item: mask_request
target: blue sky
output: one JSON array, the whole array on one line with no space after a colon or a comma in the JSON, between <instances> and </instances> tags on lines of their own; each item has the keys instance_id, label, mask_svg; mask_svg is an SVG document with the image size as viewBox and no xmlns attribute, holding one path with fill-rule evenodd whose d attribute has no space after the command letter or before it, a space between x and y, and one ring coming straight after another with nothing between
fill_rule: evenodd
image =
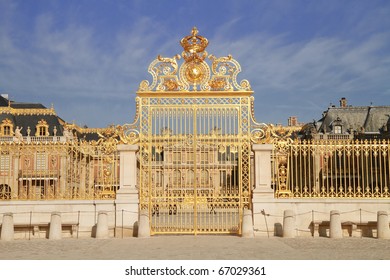
<instances>
[{"instance_id":1,"label":"blue sky","mask_svg":"<svg viewBox=\"0 0 390 280\"><path fill-rule=\"evenodd\" d=\"M148 65L159 55L170 57L181 53L180 39L189 34L193 26L197 26L199 33L209 39L208 52L217 56L231 55L241 64L242 70L238 79L249 79L255 94L255 112L258 122L286 124L289 116L298 116L299 121L306 122L319 119L330 103L337 104L341 97L346 97L350 105L390 105L390 1L363 0L287 1L269 0L177 1L111 0L101 1L69 0L65 1L21 0L0 0L0 92L9 94L11 100L27 102L39 102L49 107L53 104L59 116L67 121L91 127L104 127L111 124L122 124L132 122L135 109L135 93L141 81L151 78L147 71Z\"/></svg>"}]
</instances>

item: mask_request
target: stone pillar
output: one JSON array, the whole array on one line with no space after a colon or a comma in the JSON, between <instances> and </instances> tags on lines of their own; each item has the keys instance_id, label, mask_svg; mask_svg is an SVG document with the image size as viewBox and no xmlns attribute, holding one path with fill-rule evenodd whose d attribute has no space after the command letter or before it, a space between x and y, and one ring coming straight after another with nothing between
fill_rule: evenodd
<instances>
[{"instance_id":1,"label":"stone pillar","mask_svg":"<svg viewBox=\"0 0 390 280\"><path fill-rule=\"evenodd\" d=\"M242 237L249 238L254 238L254 233L253 222L252 211L249 209L244 209L243 212L242 231Z\"/></svg>"},{"instance_id":2,"label":"stone pillar","mask_svg":"<svg viewBox=\"0 0 390 280\"><path fill-rule=\"evenodd\" d=\"M121 213L121 218L116 220L116 233L120 236L132 236L133 234L134 226L138 220L139 197L137 185L137 159L136 154L139 148L138 145L133 145L119 144L117 148L120 158L120 187L116 194L115 205L116 203L117 214Z\"/></svg>"},{"instance_id":3,"label":"stone pillar","mask_svg":"<svg viewBox=\"0 0 390 280\"><path fill-rule=\"evenodd\" d=\"M52 239L57 240L62 238L62 231L61 214L58 212L54 212L51 214L51 218L49 232L49 239Z\"/></svg>"},{"instance_id":4,"label":"stone pillar","mask_svg":"<svg viewBox=\"0 0 390 280\"><path fill-rule=\"evenodd\" d=\"M253 144L252 148L254 159L254 184L252 194L253 216L253 220L254 228L259 229L259 232L255 234L262 234L262 232L267 232L266 224L264 224L264 216L260 214L264 206L264 201L269 202L274 200L274 191L271 187L271 180L272 176L271 167L271 156L273 149L273 144Z\"/></svg>"},{"instance_id":5,"label":"stone pillar","mask_svg":"<svg viewBox=\"0 0 390 280\"><path fill-rule=\"evenodd\" d=\"M338 210L332 210L330 213L330 238L342 238L343 236L342 231L340 214Z\"/></svg>"},{"instance_id":6,"label":"stone pillar","mask_svg":"<svg viewBox=\"0 0 390 280\"><path fill-rule=\"evenodd\" d=\"M377 214L377 238L380 239L389 239L390 237L389 221L388 217L388 213L385 211L378 211Z\"/></svg>"},{"instance_id":7,"label":"stone pillar","mask_svg":"<svg viewBox=\"0 0 390 280\"><path fill-rule=\"evenodd\" d=\"M271 187L271 176L272 178L271 169L271 153L273 149L273 144L255 144L251 146L254 153L255 171L254 169L255 175L255 184L253 192L254 196L274 197L274 191Z\"/></svg>"},{"instance_id":8,"label":"stone pillar","mask_svg":"<svg viewBox=\"0 0 390 280\"><path fill-rule=\"evenodd\" d=\"M96 238L100 239L104 239L109 237L108 220L108 213L105 211L99 211L98 214L98 219L96 229Z\"/></svg>"},{"instance_id":9,"label":"stone pillar","mask_svg":"<svg viewBox=\"0 0 390 280\"><path fill-rule=\"evenodd\" d=\"M14 238L14 229L13 214L11 213L4 213L3 216L2 224L1 229L1 240L4 241L12 241Z\"/></svg>"},{"instance_id":10,"label":"stone pillar","mask_svg":"<svg viewBox=\"0 0 390 280\"><path fill-rule=\"evenodd\" d=\"M294 211L290 210L286 210L284 211L283 224L283 237L290 238L294 238L295 236L295 218Z\"/></svg>"},{"instance_id":11,"label":"stone pillar","mask_svg":"<svg viewBox=\"0 0 390 280\"><path fill-rule=\"evenodd\" d=\"M140 210L139 216L138 227L138 237L141 238L150 237L150 226L149 213L147 209L143 209L145 210Z\"/></svg>"}]
</instances>

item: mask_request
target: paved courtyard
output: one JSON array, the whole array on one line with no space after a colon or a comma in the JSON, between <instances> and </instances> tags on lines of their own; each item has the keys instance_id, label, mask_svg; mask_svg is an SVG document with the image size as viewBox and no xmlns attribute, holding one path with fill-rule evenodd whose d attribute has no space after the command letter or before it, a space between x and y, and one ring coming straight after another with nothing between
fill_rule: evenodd
<instances>
[{"instance_id":1,"label":"paved courtyard","mask_svg":"<svg viewBox=\"0 0 390 280\"><path fill-rule=\"evenodd\" d=\"M102 259L119 260L139 259L156 260L176 259L181 260L193 259L198 260L210 260L219 259L223 260L236 259L253 259L276 260L288 259L297 260L377 260L381 259L390 260L390 240L380 240L373 238L345 238L341 239L317 238L301 238L289 239L276 237L247 239L234 236L156 236L151 238L141 239L136 238L114 239L92 239L94 238L51 240L44 239L28 240L0 241L0 259L7 260L98 260Z\"/></svg>"}]
</instances>

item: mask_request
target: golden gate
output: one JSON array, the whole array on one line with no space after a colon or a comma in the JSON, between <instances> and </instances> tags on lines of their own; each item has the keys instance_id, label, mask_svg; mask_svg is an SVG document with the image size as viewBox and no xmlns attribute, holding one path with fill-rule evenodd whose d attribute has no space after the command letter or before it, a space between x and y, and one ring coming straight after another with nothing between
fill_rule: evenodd
<instances>
[{"instance_id":1,"label":"golden gate","mask_svg":"<svg viewBox=\"0 0 390 280\"><path fill-rule=\"evenodd\" d=\"M139 130L139 186L140 210L148 210L150 219L151 234L168 234L177 233L184 234L241 233L242 212L243 208L250 208L250 147L251 97L252 92L248 81L244 80L238 85L236 78L241 69L239 64L230 56L217 58L204 51L208 43L206 38L199 36L195 27L191 35L182 39L183 53L172 58L159 57L150 64L149 71L153 78L152 84L143 80L137 93L137 114L134 124ZM178 61L183 58L184 62L179 66ZM206 58L211 64L206 63Z\"/></svg>"}]
</instances>

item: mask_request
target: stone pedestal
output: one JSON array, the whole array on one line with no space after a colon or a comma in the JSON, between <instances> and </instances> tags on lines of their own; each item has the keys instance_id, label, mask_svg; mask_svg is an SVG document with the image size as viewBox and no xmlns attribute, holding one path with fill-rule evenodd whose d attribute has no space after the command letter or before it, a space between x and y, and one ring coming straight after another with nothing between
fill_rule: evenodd
<instances>
[{"instance_id":1,"label":"stone pedestal","mask_svg":"<svg viewBox=\"0 0 390 280\"><path fill-rule=\"evenodd\" d=\"M126 236L133 236L134 226L138 220L139 194L137 186L137 161L136 154L139 148L138 145L130 145L122 144L117 146L120 157L120 187L116 194L116 200L115 200L117 215L121 215L121 218L116 220L116 229L117 237Z\"/></svg>"},{"instance_id":2,"label":"stone pedestal","mask_svg":"<svg viewBox=\"0 0 390 280\"><path fill-rule=\"evenodd\" d=\"M58 212L53 212L51 215L50 225L49 232L49 239L58 240L62 238L62 229L61 214Z\"/></svg>"},{"instance_id":3,"label":"stone pedestal","mask_svg":"<svg viewBox=\"0 0 390 280\"><path fill-rule=\"evenodd\" d=\"M388 217L388 213L385 211L378 211L377 214L377 238L380 239L389 239L390 237L389 221Z\"/></svg>"},{"instance_id":4,"label":"stone pedestal","mask_svg":"<svg viewBox=\"0 0 390 280\"><path fill-rule=\"evenodd\" d=\"M108 215L106 211L99 211L98 214L98 219L96 229L96 238L99 239L104 239L109 237L108 220Z\"/></svg>"},{"instance_id":5,"label":"stone pedestal","mask_svg":"<svg viewBox=\"0 0 390 280\"><path fill-rule=\"evenodd\" d=\"M286 210L284 211L283 222L283 237L288 238L294 238L296 234L295 233L295 216L293 211L291 210Z\"/></svg>"},{"instance_id":6,"label":"stone pedestal","mask_svg":"<svg viewBox=\"0 0 390 280\"><path fill-rule=\"evenodd\" d=\"M138 236L139 238L143 238L150 237L150 225L149 214L147 209L140 211L138 225Z\"/></svg>"},{"instance_id":7,"label":"stone pedestal","mask_svg":"<svg viewBox=\"0 0 390 280\"><path fill-rule=\"evenodd\" d=\"M252 211L248 209L244 209L243 212L242 231L242 237L249 238L254 238L253 219L252 215Z\"/></svg>"},{"instance_id":8,"label":"stone pedestal","mask_svg":"<svg viewBox=\"0 0 390 280\"><path fill-rule=\"evenodd\" d=\"M271 187L271 180L272 176L271 171L271 155L273 148L273 144L255 144L251 146L254 153L254 160L255 166L254 170L255 184L253 192L254 198L255 196L270 197L274 197L274 191Z\"/></svg>"},{"instance_id":9,"label":"stone pedestal","mask_svg":"<svg viewBox=\"0 0 390 280\"><path fill-rule=\"evenodd\" d=\"M273 144L252 144L252 150L254 154L254 184L252 192L253 217L254 228L259 229L261 233L266 231L264 223L264 216L260 214L264 206L262 203L265 199L274 199L274 191L271 187L271 180L272 176L271 171L271 156L273 148Z\"/></svg>"},{"instance_id":10,"label":"stone pedestal","mask_svg":"<svg viewBox=\"0 0 390 280\"><path fill-rule=\"evenodd\" d=\"M330 213L330 226L329 237L332 238L342 238L343 236L341 223L340 212L337 210L332 210Z\"/></svg>"},{"instance_id":11,"label":"stone pedestal","mask_svg":"<svg viewBox=\"0 0 390 280\"><path fill-rule=\"evenodd\" d=\"M2 224L1 229L1 240L4 241L12 241L14 238L14 229L13 214L11 213L5 213L3 216Z\"/></svg>"}]
</instances>

